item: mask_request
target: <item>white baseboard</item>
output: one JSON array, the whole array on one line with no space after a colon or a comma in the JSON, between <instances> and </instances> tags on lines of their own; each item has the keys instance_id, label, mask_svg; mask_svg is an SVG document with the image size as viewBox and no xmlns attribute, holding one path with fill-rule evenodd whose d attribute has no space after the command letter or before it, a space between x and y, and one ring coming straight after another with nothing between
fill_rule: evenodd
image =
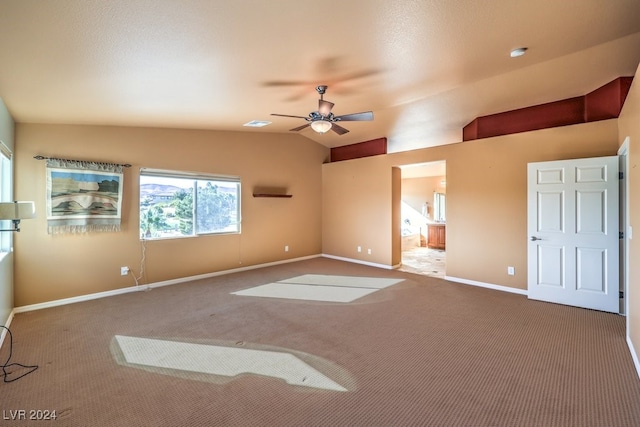
<instances>
[{"instance_id":1,"label":"white baseboard","mask_svg":"<svg viewBox=\"0 0 640 427\"><path fill-rule=\"evenodd\" d=\"M19 313L54 307L64 305L112 296L149 289L203 279L245 271L305 260L320 257L320 255L307 256L267 263L254 265L209 273L181 278L141 285L90 294L23 306L15 307L12 313Z\"/></svg>"},{"instance_id":2,"label":"white baseboard","mask_svg":"<svg viewBox=\"0 0 640 427\"><path fill-rule=\"evenodd\" d=\"M465 279L449 276L445 276L444 279L450 281L464 284L497 290L507 292L528 296L527 290L520 289L504 286L498 285L482 282Z\"/></svg>"},{"instance_id":3,"label":"white baseboard","mask_svg":"<svg viewBox=\"0 0 640 427\"><path fill-rule=\"evenodd\" d=\"M496 290L524 295L528 295L527 289L525 290L487 283L465 279L449 276L445 276L444 279L450 281L465 284ZM322 254L322 257L324 257L347 262L356 263L384 269L397 269L401 267L402 263L393 266L389 265L375 263L349 258L330 255L326 254Z\"/></svg>"},{"instance_id":4,"label":"white baseboard","mask_svg":"<svg viewBox=\"0 0 640 427\"><path fill-rule=\"evenodd\" d=\"M636 370L636 372L640 378L640 361L634 347L632 342L629 336L627 335L626 339L628 347L632 357Z\"/></svg>"},{"instance_id":5,"label":"white baseboard","mask_svg":"<svg viewBox=\"0 0 640 427\"><path fill-rule=\"evenodd\" d=\"M324 257L337 260L354 263L385 269L392 269L395 267L388 265L382 264L365 261L361 260L348 258L325 254L320 255Z\"/></svg>"},{"instance_id":6,"label":"white baseboard","mask_svg":"<svg viewBox=\"0 0 640 427\"><path fill-rule=\"evenodd\" d=\"M3 324L6 328L9 328L11 323L14 316L15 309L10 312L10 313L7 320L5 321L7 322ZM3 328L0 332L0 348L2 347L7 331L7 330Z\"/></svg>"}]
</instances>

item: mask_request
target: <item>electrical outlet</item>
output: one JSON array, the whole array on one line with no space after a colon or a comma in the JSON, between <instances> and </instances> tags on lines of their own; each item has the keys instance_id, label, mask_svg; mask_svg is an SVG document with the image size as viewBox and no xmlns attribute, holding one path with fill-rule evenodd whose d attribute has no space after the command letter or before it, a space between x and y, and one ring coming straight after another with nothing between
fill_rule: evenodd
<instances>
[{"instance_id":1,"label":"electrical outlet","mask_svg":"<svg viewBox=\"0 0 640 427\"><path fill-rule=\"evenodd\" d=\"M284 251L287 252L289 251L289 246L287 245L284 246Z\"/></svg>"},{"instance_id":2,"label":"electrical outlet","mask_svg":"<svg viewBox=\"0 0 640 427\"><path fill-rule=\"evenodd\" d=\"M357 246L357 252L361 252L362 250L361 246Z\"/></svg>"},{"instance_id":3,"label":"electrical outlet","mask_svg":"<svg viewBox=\"0 0 640 427\"><path fill-rule=\"evenodd\" d=\"M372 252L372 250L370 249L368 249L367 252L370 256Z\"/></svg>"},{"instance_id":4,"label":"electrical outlet","mask_svg":"<svg viewBox=\"0 0 640 427\"><path fill-rule=\"evenodd\" d=\"M508 266L507 270L507 274L512 276L515 275L515 268L512 266Z\"/></svg>"},{"instance_id":5,"label":"electrical outlet","mask_svg":"<svg viewBox=\"0 0 640 427\"><path fill-rule=\"evenodd\" d=\"M129 267L125 266L121 267L121 275L124 276L128 275L129 273Z\"/></svg>"}]
</instances>

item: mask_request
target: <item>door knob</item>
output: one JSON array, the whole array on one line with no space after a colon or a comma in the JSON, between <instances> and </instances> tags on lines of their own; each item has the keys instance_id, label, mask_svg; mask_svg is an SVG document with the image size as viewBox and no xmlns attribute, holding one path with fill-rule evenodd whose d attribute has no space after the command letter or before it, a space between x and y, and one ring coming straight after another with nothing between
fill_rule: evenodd
<instances>
[{"instance_id":1,"label":"door knob","mask_svg":"<svg viewBox=\"0 0 640 427\"><path fill-rule=\"evenodd\" d=\"M535 236L531 236L531 241L543 240L540 238Z\"/></svg>"}]
</instances>

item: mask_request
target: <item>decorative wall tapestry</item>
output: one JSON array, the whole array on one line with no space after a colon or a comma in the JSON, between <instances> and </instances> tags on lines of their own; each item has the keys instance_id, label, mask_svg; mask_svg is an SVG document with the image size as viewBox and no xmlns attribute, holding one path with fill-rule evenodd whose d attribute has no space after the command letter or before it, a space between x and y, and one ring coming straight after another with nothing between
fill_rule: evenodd
<instances>
[{"instance_id":1,"label":"decorative wall tapestry","mask_svg":"<svg viewBox=\"0 0 640 427\"><path fill-rule=\"evenodd\" d=\"M122 165L61 159L47 159L47 221L49 234L70 233L81 233L97 231L120 231L123 180Z\"/></svg>"}]
</instances>

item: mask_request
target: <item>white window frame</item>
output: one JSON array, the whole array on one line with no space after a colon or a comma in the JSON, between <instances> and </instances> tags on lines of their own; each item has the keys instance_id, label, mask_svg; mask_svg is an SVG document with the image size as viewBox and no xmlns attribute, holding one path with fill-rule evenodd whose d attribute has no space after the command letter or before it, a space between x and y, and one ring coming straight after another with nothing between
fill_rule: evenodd
<instances>
[{"instance_id":1,"label":"white window frame","mask_svg":"<svg viewBox=\"0 0 640 427\"><path fill-rule=\"evenodd\" d=\"M0 202L8 202L13 201L13 158L11 150L0 140ZM0 253L6 253L11 252L13 243L12 232L0 232ZM0 229L6 230L12 228L13 226L10 220L0 221Z\"/></svg>"},{"instance_id":2,"label":"white window frame","mask_svg":"<svg viewBox=\"0 0 640 427\"><path fill-rule=\"evenodd\" d=\"M207 235L232 234L241 234L241 177L224 175L156 169L146 168L141 168L139 179L140 198L139 203L139 212L140 218L139 225L140 231L139 233L141 240L157 240L195 237ZM143 202L142 186L145 177L156 177L162 179L174 179L182 181L192 181L192 187L179 187L185 189L189 188L193 189L193 228L191 234L175 234L155 236L150 236L142 230ZM235 209L231 223L223 230L212 231L208 230L198 230L197 193L196 186L203 181L224 184L228 184L235 187L236 202Z\"/></svg>"},{"instance_id":3,"label":"white window frame","mask_svg":"<svg viewBox=\"0 0 640 427\"><path fill-rule=\"evenodd\" d=\"M438 222L446 222L446 194L444 193L434 192L434 214L433 219Z\"/></svg>"}]
</instances>

